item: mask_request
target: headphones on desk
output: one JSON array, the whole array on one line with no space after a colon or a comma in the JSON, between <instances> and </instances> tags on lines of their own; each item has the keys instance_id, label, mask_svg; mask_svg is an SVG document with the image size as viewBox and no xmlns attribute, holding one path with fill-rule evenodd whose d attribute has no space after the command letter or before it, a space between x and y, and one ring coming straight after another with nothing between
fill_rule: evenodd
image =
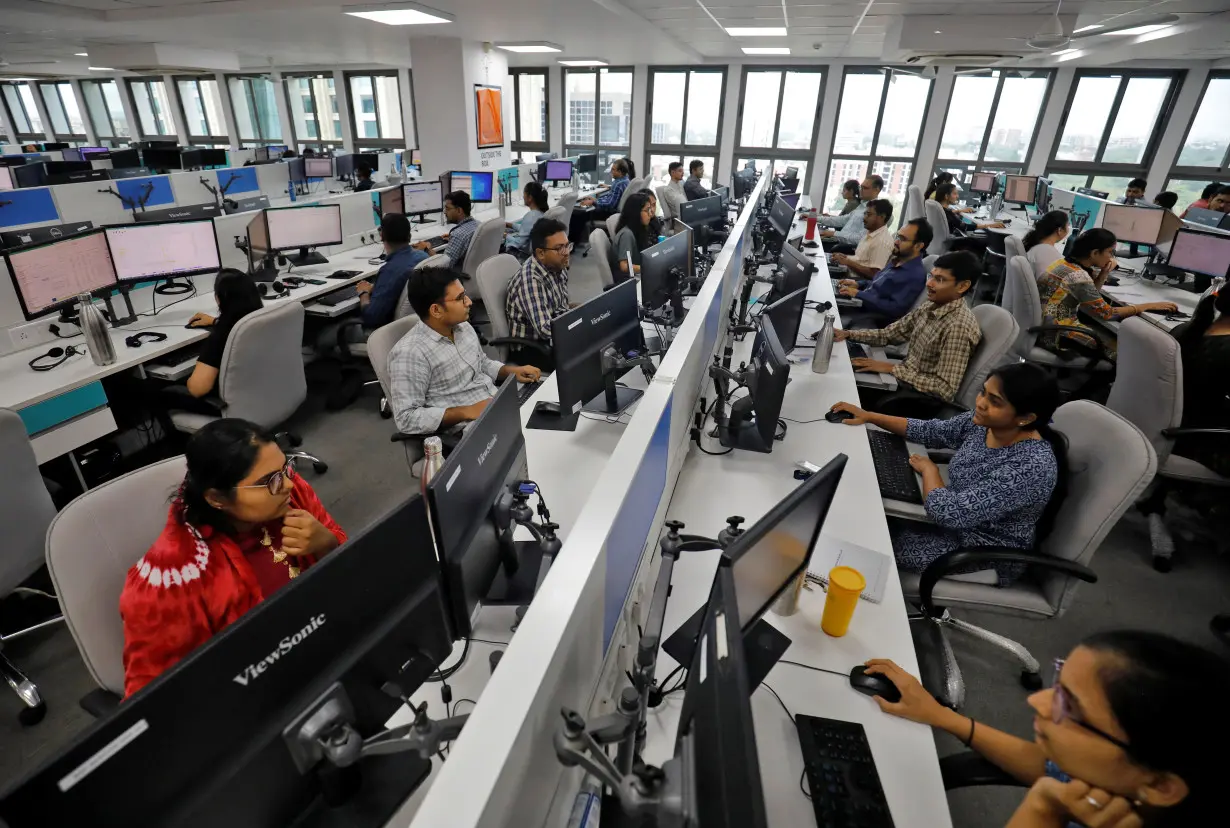
<instances>
[{"instance_id":1,"label":"headphones on desk","mask_svg":"<svg viewBox=\"0 0 1230 828\"><path fill-rule=\"evenodd\" d=\"M29 361L29 367L36 372L43 372L52 370L65 362L72 356L85 355L87 351L86 347L74 345L66 348L54 347L44 354L36 357ZM35 364L51 358L56 361L47 364Z\"/></svg>"},{"instance_id":2,"label":"headphones on desk","mask_svg":"<svg viewBox=\"0 0 1230 828\"><path fill-rule=\"evenodd\" d=\"M261 282L257 284L260 293L263 298L276 298L287 294L289 290L281 281L275 280L270 283Z\"/></svg>"},{"instance_id":3,"label":"headphones on desk","mask_svg":"<svg viewBox=\"0 0 1230 828\"><path fill-rule=\"evenodd\" d=\"M125 342L128 347L133 348L139 348L144 341L155 342L161 342L167 339L168 335L164 333L153 331L143 331L126 337Z\"/></svg>"}]
</instances>

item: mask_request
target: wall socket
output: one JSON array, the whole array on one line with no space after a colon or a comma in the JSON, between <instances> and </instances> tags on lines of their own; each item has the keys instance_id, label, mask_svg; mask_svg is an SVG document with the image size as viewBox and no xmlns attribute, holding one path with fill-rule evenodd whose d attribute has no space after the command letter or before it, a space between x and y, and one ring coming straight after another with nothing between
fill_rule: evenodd
<instances>
[{"instance_id":1,"label":"wall socket","mask_svg":"<svg viewBox=\"0 0 1230 828\"><path fill-rule=\"evenodd\" d=\"M4 349L8 353L35 347L55 339L48 328L49 320L43 319L12 327L8 331L10 343L10 347ZM77 330L69 326L72 331Z\"/></svg>"}]
</instances>

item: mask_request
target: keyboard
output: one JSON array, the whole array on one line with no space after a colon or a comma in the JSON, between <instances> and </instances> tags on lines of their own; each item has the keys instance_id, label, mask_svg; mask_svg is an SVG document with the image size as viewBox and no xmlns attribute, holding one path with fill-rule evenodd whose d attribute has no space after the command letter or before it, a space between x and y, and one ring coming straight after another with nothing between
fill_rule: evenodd
<instances>
[{"instance_id":1,"label":"keyboard","mask_svg":"<svg viewBox=\"0 0 1230 828\"><path fill-rule=\"evenodd\" d=\"M870 354L866 346L849 340L847 340L846 343L849 355L852 358L869 358Z\"/></svg>"},{"instance_id":2,"label":"keyboard","mask_svg":"<svg viewBox=\"0 0 1230 828\"><path fill-rule=\"evenodd\" d=\"M818 827L845 826L852 828L892 828L893 822L864 729L861 724L797 714L796 722L811 799Z\"/></svg>"},{"instance_id":3,"label":"keyboard","mask_svg":"<svg viewBox=\"0 0 1230 828\"><path fill-rule=\"evenodd\" d=\"M152 358L147 362L169 367L177 366L197 359L203 348L203 344L194 344L170 351Z\"/></svg>"},{"instance_id":4,"label":"keyboard","mask_svg":"<svg viewBox=\"0 0 1230 828\"><path fill-rule=\"evenodd\" d=\"M904 438L897 435L869 429L867 433L881 495L888 499L921 505L923 502L919 485L914 471L909 464L909 452Z\"/></svg>"},{"instance_id":5,"label":"keyboard","mask_svg":"<svg viewBox=\"0 0 1230 828\"><path fill-rule=\"evenodd\" d=\"M437 236L427 239L426 241L429 247L434 250L447 244L447 239L441 236Z\"/></svg>"},{"instance_id":6,"label":"keyboard","mask_svg":"<svg viewBox=\"0 0 1230 828\"><path fill-rule=\"evenodd\" d=\"M520 383L517 390L519 405L525 404L541 385L542 381L530 383Z\"/></svg>"},{"instance_id":7,"label":"keyboard","mask_svg":"<svg viewBox=\"0 0 1230 828\"><path fill-rule=\"evenodd\" d=\"M357 298L357 293L351 288L344 289L325 294L315 299L314 302L329 306L336 306L350 300Z\"/></svg>"}]
</instances>

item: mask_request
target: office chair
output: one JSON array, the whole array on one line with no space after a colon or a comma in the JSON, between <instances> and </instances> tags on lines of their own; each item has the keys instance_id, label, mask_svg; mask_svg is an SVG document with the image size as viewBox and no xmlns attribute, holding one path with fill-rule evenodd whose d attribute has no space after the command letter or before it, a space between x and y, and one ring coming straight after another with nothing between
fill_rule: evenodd
<instances>
[{"instance_id":1,"label":"office chair","mask_svg":"<svg viewBox=\"0 0 1230 828\"><path fill-rule=\"evenodd\" d=\"M175 410L175 397L188 393L182 386L170 386L168 406L171 422L178 431L191 435L211 421L225 417L246 419L268 428L276 428L290 418L307 397L307 386L301 347L305 313L301 302L288 302L268 306L247 315L234 326L226 344L219 369L217 384L220 405L209 397L195 400L194 408L204 405L214 405L217 413L209 414L186 410ZM328 467L319 457L298 449L302 440L290 431L277 434L279 445L289 458L309 460L317 473L325 473Z\"/></svg>"},{"instance_id":2,"label":"office chair","mask_svg":"<svg viewBox=\"0 0 1230 828\"><path fill-rule=\"evenodd\" d=\"M924 215L933 230L933 239L927 250L930 255L941 255L947 251L948 243L950 238L947 220L943 207L937 202L933 200L925 200L924 205Z\"/></svg>"},{"instance_id":3,"label":"office chair","mask_svg":"<svg viewBox=\"0 0 1230 828\"><path fill-rule=\"evenodd\" d=\"M602 289L605 290L614 285L614 275L610 264L611 240L605 231L601 229L594 229L590 235L590 243L591 249L595 254L594 260L598 270Z\"/></svg>"},{"instance_id":4,"label":"office chair","mask_svg":"<svg viewBox=\"0 0 1230 828\"><path fill-rule=\"evenodd\" d=\"M3 460L4 473L0 477L0 521L6 527L2 553L0 557L0 598L24 590L21 585L43 565L42 548L47 529L56 514L56 508L42 478L34 451L24 423L17 413L0 408L0 456ZM0 633L0 674L25 705L19 714L21 725L32 725L44 718L46 707L36 684L6 657L3 651L6 643L46 626L61 622L64 617L56 615L29 627L9 634ZM22 592L23 596L38 593Z\"/></svg>"},{"instance_id":5,"label":"office chair","mask_svg":"<svg viewBox=\"0 0 1230 828\"><path fill-rule=\"evenodd\" d=\"M549 356L552 350L541 341L511 336L507 313L507 298L510 281L520 270L520 265L512 255L501 254L483 263L478 269L477 281L484 293L490 300L488 311L493 337L486 340L485 345L496 350L500 361L507 362L509 347L514 346L529 348Z\"/></svg>"},{"instance_id":6,"label":"office chair","mask_svg":"<svg viewBox=\"0 0 1230 828\"><path fill-rule=\"evenodd\" d=\"M388 355L399 340L421 320L415 315L411 314L397 318L392 322L371 332L367 344L367 356L382 392L379 410L381 418L386 419L392 418L392 412L389 406L389 388Z\"/></svg>"},{"instance_id":7,"label":"office chair","mask_svg":"<svg viewBox=\"0 0 1230 828\"><path fill-rule=\"evenodd\" d=\"M100 718L116 708L124 693L124 670L122 658L124 639L119 603L128 570L138 561L160 535L167 522L169 501L183 480L187 468L182 455L150 465L104 483L73 500L52 521L45 538L46 563L56 589L67 624L83 661L98 687L79 700L83 709Z\"/></svg>"},{"instance_id":8,"label":"office chair","mask_svg":"<svg viewBox=\"0 0 1230 828\"><path fill-rule=\"evenodd\" d=\"M1014 257L1019 256L1025 258L1027 254L1022 239L1014 235L1004 235L1004 245L1006 258L1010 261Z\"/></svg>"},{"instance_id":9,"label":"office chair","mask_svg":"<svg viewBox=\"0 0 1230 828\"><path fill-rule=\"evenodd\" d=\"M907 191L898 227L902 226L912 220L923 218L927 218L922 189L916 185L908 185Z\"/></svg>"},{"instance_id":10,"label":"office chair","mask_svg":"<svg viewBox=\"0 0 1230 828\"><path fill-rule=\"evenodd\" d=\"M609 239L613 241L618 229L618 223L621 215L617 213L610 216L605 220L605 228Z\"/></svg>"},{"instance_id":11,"label":"office chair","mask_svg":"<svg viewBox=\"0 0 1230 828\"><path fill-rule=\"evenodd\" d=\"M1175 544L1165 521L1167 495L1176 490L1188 491L1201 487L1223 490L1230 486L1230 479L1219 474L1196 460L1172 453L1177 437L1195 438L1211 452L1227 445L1230 429L1182 428L1183 410L1183 366L1180 346L1176 339L1143 319L1133 317L1122 321L1118 334L1118 374L1105 404L1141 430L1152 445L1158 457L1158 474L1149 491L1137 507L1148 519L1154 569L1167 573L1172 567Z\"/></svg>"},{"instance_id":12,"label":"office chair","mask_svg":"<svg viewBox=\"0 0 1230 828\"><path fill-rule=\"evenodd\" d=\"M556 206L562 208L564 218L560 219L563 223L568 224L568 220L579 199L579 194L574 190L568 190L561 195L558 200Z\"/></svg>"},{"instance_id":13,"label":"office chair","mask_svg":"<svg viewBox=\"0 0 1230 828\"><path fill-rule=\"evenodd\" d=\"M621 197L616 212L617 215L621 211L629 196L634 193L645 189L647 181L643 178L633 178L625 189Z\"/></svg>"},{"instance_id":14,"label":"office chair","mask_svg":"<svg viewBox=\"0 0 1230 828\"><path fill-rule=\"evenodd\" d=\"M504 238L505 221L498 217L482 221L473 236L460 270L469 281L473 281L478 268L482 263L499 254ZM478 331L486 327L488 320L488 306L479 286L475 285L472 290L468 290L475 305L471 310L471 322Z\"/></svg>"},{"instance_id":15,"label":"office chair","mask_svg":"<svg viewBox=\"0 0 1230 828\"><path fill-rule=\"evenodd\" d=\"M901 572L903 595L921 611L910 620L928 622L924 633L929 639L920 652L920 661L941 657L944 687L937 697L958 710L964 702L964 682L948 636L949 629L963 632L1013 654L1021 665L1021 684L1031 690L1041 687L1040 664L1021 644L952 616L952 610L971 609L1039 619L1058 618L1071 606L1079 581L1096 582L1097 576L1089 566L1093 555L1116 522L1146 488L1157 469L1157 457L1150 442L1126 418L1096 403L1080 399L1063 405L1054 413L1054 427L1066 437L1068 445L1068 496L1057 512L1051 533L1032 550L992 547L978 547L954 550L933 561L921 574ZM993 569L959 575L959 570L978 564L992 565L997 562L1025 562L1033 571L1007 587L999 587ZM933 674L934 660L923 669L924 675Z\"/></svg>"},{"instance_id":16,"label":"office chair","mask_svg":"<svg viewBox=\"0 0 1230 828\"><path fill-rule=\"evenodd\" d=\"M558 221L567 225L569 217L570 211L566 209L561 202L545 211L544 218Z\"/></svg>"}]
</instances>

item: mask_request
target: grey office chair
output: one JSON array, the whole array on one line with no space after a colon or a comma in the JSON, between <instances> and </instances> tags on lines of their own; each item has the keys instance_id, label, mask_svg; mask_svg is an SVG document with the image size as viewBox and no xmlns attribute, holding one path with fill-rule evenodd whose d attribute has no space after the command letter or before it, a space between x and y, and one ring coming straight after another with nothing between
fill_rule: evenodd
<instances>
[{"instance_id":1,"label":"grey office chair","mask_svg":"<svg viewBox=\"0 0 1230 828\"><path fill-rule=\"evenodd\" d=\"M552 350L541 341L512 337L507 314L507 298L510 282L520 269L520 264L512 255L502 254L480 265L477 280L490 302L488 309L493 336L486 341L486 347L496 349L500 362L507 362L509 347L514 346L533 349L550 356Z\"/></svg>"},{"instance_id":2,"label":"grey office chair","mask_svg":"<svg viewBox=\"0 0 1230 828\"><path fill-rule=\"evenodd\" d=\"M1030 690L1041 686L1040 663L1021 644L952 616L952 610L971 609L1038 619L1058 618L1071 606L1079 581L1095 582L1097 576L1090 567L1092 556L1116 522L1146 488L1157 468L1157 457L1147 438L1125 418L1091 401L1079 400L1060 406L1054 417L1054 427L1066 437L1068 445L1067 497L1058 508L1051 533L1033 551L994 547L977 547L952 551L932 562L921 574L901 572L902 589L906 599L920 608L921 614L911 620L927 622L929 641L919 656L942 656L943 678L942 700L958 709L964 702L964 682L946 632L956 629L1013 654L1021 665L1021 683ZM993 570L960 575L954 574L973 565L992 565L997 562L1023 562L1031 565L1032 572L1006 587L998 587ZM925 675L935 675L934 662L924 665Z\"/></svg>"},{"instance_id":3,"label":"grey office chair","mask_svg":"<svg viewBox=\"0 0 1230 828\"><path fill-rule=\"evenodd\" d=\"M1111 370L1115 365L1103 348L1092 352L1086 356L1081 355L1065 358L1036 345L1038 335L1043 332L1064 331L1085 333L1097 339L1096 333L1090 328L1079 326L1044 325L1038 285L1031 265L1025 256L1014 256L1008 261L1003 299L1004 309L1011 313L1018 325L1018 335L1012 349L1014 355L1026 361L1051 369L1067 369L1083 372Z\"/></svg>"},{"instance_id":4,"label":"grey office chair","mask_svg":"<svg viewBox=\"0 0 1230 828\"><path fill-rule=\"evenodd\" d=\"M908 185L907 191L899 223L899 227L912 220L923 218L927 218L922 189L916 185Z\"/></svg>"},{"instance_id":5,"label":"grey office chair","mask_svg":"<svg viewBox=\"0 0 1230 828\"><path fill-rule=\"evenodd\" d=\"M1175 490L1208 487L1223 489L1230 487L1230 480L1192 458L1171 453L1178 436L1197 439L1212 452L1226 444L1230 429L1206 429L1182 428L1183 410L1183 367L1180 347L1176 339L1139 317L1123 320L1118 333L1118 373L1107 400L1107 407L1119 413L1140 429L1151 443L1158 457L1158 473L1149 492L1137 507L1148 517L1154 568L1161 572L1170 572L1175 548L1173 537L1165 524L1166 496Z\"/></svg>"},{"instance_id":6,"label":"grey office chair","mask_svg":"<svg viewBox=\"0 0 1230 828\"><path fill-rule=\"evenodd\" d=\"M1026 251L1024 247L1022 239L1014 235L1008 234L1004 236L1004 245L1006 257L1009 261L1015 256L1026 257Z\"/></svg>"},{"instance_id":7,"label":"grey office chair","mask_svg":"<svg viewBox=\"0 0 1230 828\"><path fill-rule=\"evenodd\" d=\"M574 190L570 190L563 193L558 200L556 206L562 208L564 217L561 221L568 225L568 220L579 199L579 194Z\"/></svg>"},{"instance_id":8,"label":"grey office chair","mask_svg":"<svg viewBox=\"0 0 1230 828\"><path fill-rule=\"evenodd\" d=\"M567 225L569 220L570 210L566 209L561 203L549 208L544 215L545 218L559 221Z\"/></svg>"},{"instance_id":9,"label":"grey office chair","mask_svg":"<svg viewBox=\"0 0 1230 828\"><path fill-rule=\"evenodd\" d=\"M614 284L614 277L610 263L611 241L606 232L601 229L594 229L590 235L591 250L595 254L593 258L598 271L603 291Z\"/></svg>"},{"instance_id":10,"label":"grey office chair","mask_svg":"<svg viewBox=\"0 0 1230 828\"><path fill-rule=\"evenodd\" d=\"M633 178L622 195L616 213L621 211L629 196L634 193L645 189L647 181L643 178Z\"/></svg>"},{"instance_id":11,"label":"grey office chair","mask_svg":"<svg viewBox=\"0 0 1230 828\"><path fill-rule=\"evenodd\" d=\"M925 200L924 205L925 217L931 226L933 233L933 239L928 248L928 254L940 255L946 252L950 236L948 229L947 219L943 207L937 202L933 200Z\"/></svg>"},{"instance_id":12,"label":"grey office chair","mask_svg":"<svg viewBox=\"0 0 1230 828\"><path fill-rule=\"evenodd\" d=\"M38 592L25 592L22 584L43 565L42 548L47 529L57 511L40 473L38 463L23 421L17 414L6 409L0 409L0 454L4 471L0 478L0 521L6 529L0 556L0 598L22 590L25 595L38 596ZM35 724L45 716L46 707L36 684L11 662L3 652L6 643L46 626L61 622L63 618L57 615L27 628L8 634L0 633L0 674L25 705L18 717L23 726Z\"/></svg>"},{"instance_id":13,"label":"grey office chair","mask_svg":"<svg viewBox=\"0 0 1230 828\"><path fill-rule=\"evenodd\" d=\"M379 406L380 416L384 419L392 418L392 412L389 406L389 376L387 362L389 353L398 341L419 322L419 318L414 314L396 317L394 321L371 332L368 339L366 352L376 378L375 382L380 386L382 394Z\"/></svg>"},{"instance_id":14,"label":"grey office chair","mask_svg":"<svg viewBox=\"0 0 1230 828\"><path fill-rule=\"evenodd\" d=\"M141 559L166 526L169 500L182 482L186 471L185 457L177 456L142 468L104 483L73 500L52 522L46 534L46 561L68 626L89 673L100 688L81 699L82 707L96 716L105 715L117 705L124 692L123 642L124 638L119 603L128 570Z\"/></svg>"},{"instance_id":15,"label":"grey office chair","mask_svg":"<svg viewBox=\"0 0 1230 828\"><path fill-rule=\"evenodd\" d=\"M613 240L617 232L620 215L621 214L617 213L608 217L605 221L605 227L609 239Z\"/></svg>"},{"instance_id":16,"label":"grey office chair","mask_svg":"<svg viewBox=\"0 0 1230 828\"><path fill-rule=\"evenodd\" d=\"M211 421L224 417L246 419L268 428L276 428L290 418L307 397L307 386L301 349L305 313L301 302L285 301L267 306L244 317L234 326L226 344L219 369L217 387L221 403L214 414L199 413L195 410L174 410L174 402L169 402L171 423L182 433L192 434ZM289 457L311 461L316 473L324 473L328 467L319 457L297 449L302 444L298 436L288 432L278 434L278 442ZM195 408L210 401L198 399Z\"/></svg>"}]
</instances>

